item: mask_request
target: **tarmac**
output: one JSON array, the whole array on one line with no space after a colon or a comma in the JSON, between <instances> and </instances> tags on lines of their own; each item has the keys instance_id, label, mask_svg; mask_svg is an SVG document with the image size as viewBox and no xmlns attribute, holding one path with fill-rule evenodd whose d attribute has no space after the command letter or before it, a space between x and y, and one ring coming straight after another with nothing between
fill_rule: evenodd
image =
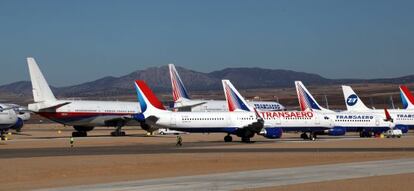
<instances>
[{"instance_id":1,"label":"tarmac","mask_svg":"<svg viewBox=\"0 0 414 191\"><path fill-rule=\"evenodd\" d=\"M81 190L87 191L110 190L114 190L118 191L125 190L137 190L160 191L168 190L171 191L194 190L202 191L206 190L216 190L220 191L242 189L248 189L296 184L314 182L329 181L354 178L409 173L414 173L414 159L400 159L398 160L389 160L362 162L345 163L326 165L319 165L302 167L259 170L212 174L208 175L187 176L168 178L162 178L138 181L120 182L105 184L100 184L62 188L46 189L42 191L58 191Z\"/></svg>"},{"instance_id":2,"label":"tarmac","mask_svg":"<svg viewBox=\"0 0 414 191\"><path fill-rule=\"evenodd\" d=\"M317 141L304 141L299 138L299 134L286 133L282 139L267 139L257 135L251 144L242 143L237 139L231 143L223 143L223 134L192 134L182 135L184 142L182 147L175 147L176 135L158 136L146 136L144 131L132 128L126 129L128 137L112 137L107 135L114 129L98 128L90 132L88 137L76 138L74 148L70 148L69 139L72 129L60 127L55 124L41 124L37 125L27 125L23 132L11 134L9 141L0 142L0 162L2 166L0 177L1 190L31 190L35 189L56 190L236 190L240 189L257 190L284 190L284 187L295 187L289 190L301 190L306 189L307 184L316 184L315 190L322 190L317 185L327 185L326 190L344 190L348 191L359 190L390 190L385 180L392 175L393 183L403 189L410 188L406 180L414 180L414 134L410 133L399 139L373 138L359 138L355 133L340 137L320 136ZM338 187L329 187L329 185L337 185L337 181L347 182ZM352 187L356 181L363 187ZM377 187L365 187L374 183Z\"/></svg>"}]
</instances>

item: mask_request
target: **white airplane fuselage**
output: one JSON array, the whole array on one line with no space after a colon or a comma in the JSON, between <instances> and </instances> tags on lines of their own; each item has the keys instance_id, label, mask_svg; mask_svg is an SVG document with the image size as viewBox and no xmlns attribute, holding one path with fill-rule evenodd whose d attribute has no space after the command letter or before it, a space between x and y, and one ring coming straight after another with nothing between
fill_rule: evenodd
<instances>
[{"instance_id":1,"label":"white airplane fuselage","mask_svg":"<svg viewBox=\"0 0 414 191\"><path fill-rule=\"evenodd\" d=\"M155 115L158 119L155 125L159 128L169 128L171 129L189 132L229 132L234 131L238 128L242 128L257 121L256 116L254 112L237 111L235 112L161 112ZM259 111L259 113L264 120L264 128L280 128L284 131L320 131L329 129L333 127L332 120L324 117L319 114L312 112L280 111L276 112L271 112Z\"/></svg>"},{"instance_id":2,"label":"white airplane fuselage","mask_svg":"<svg viewBox=\"0 0 414 191\"><path fill-rule=\"evenodd\" d=\"M4 109L2 108L6 108L9 106L2 104L0 104L0 130L6 130L10 128L17 123L18 119L18 117L14 110L12 109Z\"/></svg>"},{"instance_id":3,"label":"white airplane fuselage","mask_svg":"<svg viewBox=\"0 0 414 191\"><path fill-rule=\"evenodd\" d=\"M188 107L189 112L190 111L197 112L213 112L226 111L228 110L226 101L224 100L212 100L190 99L178 99L174 104L174 108L181 108ZM247 102L252 108L254 107L260 110L267 111L278 111L285 110L284 106L276 102L270 101L247 101Z\"/></svg>"},{"instance_id":4,"label":"white airplane fuselage","mask_svg":"<svg viewBox=\"0 0 414 191\"><path fill-rule=\"evenodd\" d=\"M122 118L132 118L132 115L136 114L140 112L139 105L137 102L106 101L98 101L76 100L59 100L51 102L44 102L29 104L28 109L38 114L53 121L66 125L73 126L116 126L116 124L111 123L111 120ZM63 104L68 103L67 105L64 105L55 109L43 109L56 105ZM129 120L125 125L137 125L138 123L134 120Z\"/></svg>"}]
</instances>

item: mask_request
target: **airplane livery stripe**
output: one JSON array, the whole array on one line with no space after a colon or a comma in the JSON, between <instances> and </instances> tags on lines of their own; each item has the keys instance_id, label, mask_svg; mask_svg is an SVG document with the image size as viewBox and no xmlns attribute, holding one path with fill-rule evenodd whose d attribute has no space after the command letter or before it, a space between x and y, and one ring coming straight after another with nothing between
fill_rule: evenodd
<instances>
[{"instance_id":1,"label":"airplane livery stripe","mask_svg":"<svg viewBox=\"0 0 414 191\"><path fill-rule=\"evenodd\" d=\"M136 82L137 87L141 90L145 97L147 98L151 105L161 110L165 110L164 106L163 105L158 99L152 91L147 85L144 81L138 80Z\"/></svg>"}]
</instances>

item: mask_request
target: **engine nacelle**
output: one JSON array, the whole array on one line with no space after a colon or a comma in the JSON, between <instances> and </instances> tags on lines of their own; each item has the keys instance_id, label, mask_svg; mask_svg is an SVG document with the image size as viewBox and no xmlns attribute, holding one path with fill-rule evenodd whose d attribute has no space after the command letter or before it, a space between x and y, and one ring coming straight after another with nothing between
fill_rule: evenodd
<instances>
[{"instance_id":1,"label":"engine nacelle","mask_svg":"<svg viewBox=\"0 0 414 191\"><path fill-rule=\"evenodd\" d=\"M341 136L346 134L346 128L342 127L335 127L331 129L325 131L326 134L332 136Z\"/></svg>"},{"instance_id":2,"label":"engine nacelle","mask_svg":"<svg viewBox=\"0 0 414 191\"><path fill-rule=\"evenodd\" d=\"M12 129L13 129L17 131L20 131L23 126L24 126L24 122L23 119L22 119L18 117L18 118L15 124L9 128Z\"/></svg>"},{"instance_id":3,"label":"engine nacelle","mask_svg":"<svg viewBox=\"0 0 414 191\"><path fill-rule=\"evenodd\" d=\"M265 137L271 139L276 139L281 137L283 133L282 128L264 128L260 134Z\"/></svg>"},{"instance_id":4,"label":"engine nacelle","mask_svg":"<svg viewBox=\"0 0 414 191\"><path fill-rule=\"evenodd\" d=\"M409 129L408 125L395 125L395 127L393 128L401 130L403 134L404 133L408 133L408 129Z\"/></svg>"},{"instance_id":5,"label":"engine nacelle","mask_svg":"<svg viewBox=\"0 0 414 191\"><path fill-rule=\"evenodd\" d=\"M139 122L145 122L145 116L141 113L137 113L139 114L133 114L132 117L133 119Z\"/></svg>"}]
</instances>

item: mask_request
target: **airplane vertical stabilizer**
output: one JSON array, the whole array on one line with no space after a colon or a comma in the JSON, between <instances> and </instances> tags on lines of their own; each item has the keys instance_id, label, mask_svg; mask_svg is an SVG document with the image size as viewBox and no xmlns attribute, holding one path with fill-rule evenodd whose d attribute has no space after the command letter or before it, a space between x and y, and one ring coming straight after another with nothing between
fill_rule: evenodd
<instances>
[{"instance_id":1,"label":"airplane vertical stabilizer","mask_svg":"<svg viewBox=\"0 0 414 191\"><path fill-rule=\"evenodd\" d=\"M56 101L56 99L51 90L41 71L34 58L29 57L28 59L27 57L27 62L32 85L32 90L33 94L34 102L41 102Z\"/></svg>"},{"instance_id":2,"label":"airplane vertical stabilizer","mask_svg":"<svg viewBox=\"0 0 414 191\"><path fill-rule=\"evenodd\" d=\"M172 86L172 90L174 102L175 102L180 99L190 99L190 98L186 89L180 77L173 64L169 64L169 69L171 82Z\"/></svg>"},{"instance_id":3,"label":"airplane vertical stabilizer","mask_svg":"<svg viewBox=\"0 0 414 191\"><path fill-rule=\"evenodd\" d=\"M302 111L309 110L309 109L313 110L330 111L331 113L331 110L329 110L320 106L316 100L303 84L301 81L295 81L295 85L299 103L300 107Z\"/></svg>"},{"instance_id":4,"label":"airplane vertical stabilizer","mask_svg":"<svg viewBox=\"0 0 414 191\"><path fill-rule=\"evenodd\" d=\"M158 99L152 91L144 81L140 80L136 80L135 82L135 86L137 93L138 99L142 113L149 113L150 115L155 114L160 111L164 111L166 110L162 103Z\"/></svg>"},{"instance_id":5,"label":"airplane vertical stabilizer","mask_svg":"<svg viewBox=\"0 0 414 191\"><path fill-rule=\"evenodd\" d=\"M342 88L344 96L346 106L348 111L366 111L371 109L367 107L353 90L350 86L344 86L343 84Z\"/></svg>"},{"instance_id":6,"label":"airplane vertical stabilizer","mask_svg":"<svg viewBox=\"0 0 414 191\"><path fill-rule=\"evenodd\" d=\"M245 100L240 94L237 90L232 84L229 80L222 80L223 87L227 104L228 106L228 110L232 112L233 111L253 111L253 109L251 109Z\"/></svg>"},{"instance_id":7,"label":"airplane vertical stabilizer","mask_svg":"<svg viewBox=\"0 0 414 191\"><path fill-rule=\"evenodd\" d=\"M405 109L410 109L410 110L414 109L414 97L409 90L407 86L403 85L401 85L400 88L400 93L402 101L403 107Z\"/></svg>"}]
</instances>

